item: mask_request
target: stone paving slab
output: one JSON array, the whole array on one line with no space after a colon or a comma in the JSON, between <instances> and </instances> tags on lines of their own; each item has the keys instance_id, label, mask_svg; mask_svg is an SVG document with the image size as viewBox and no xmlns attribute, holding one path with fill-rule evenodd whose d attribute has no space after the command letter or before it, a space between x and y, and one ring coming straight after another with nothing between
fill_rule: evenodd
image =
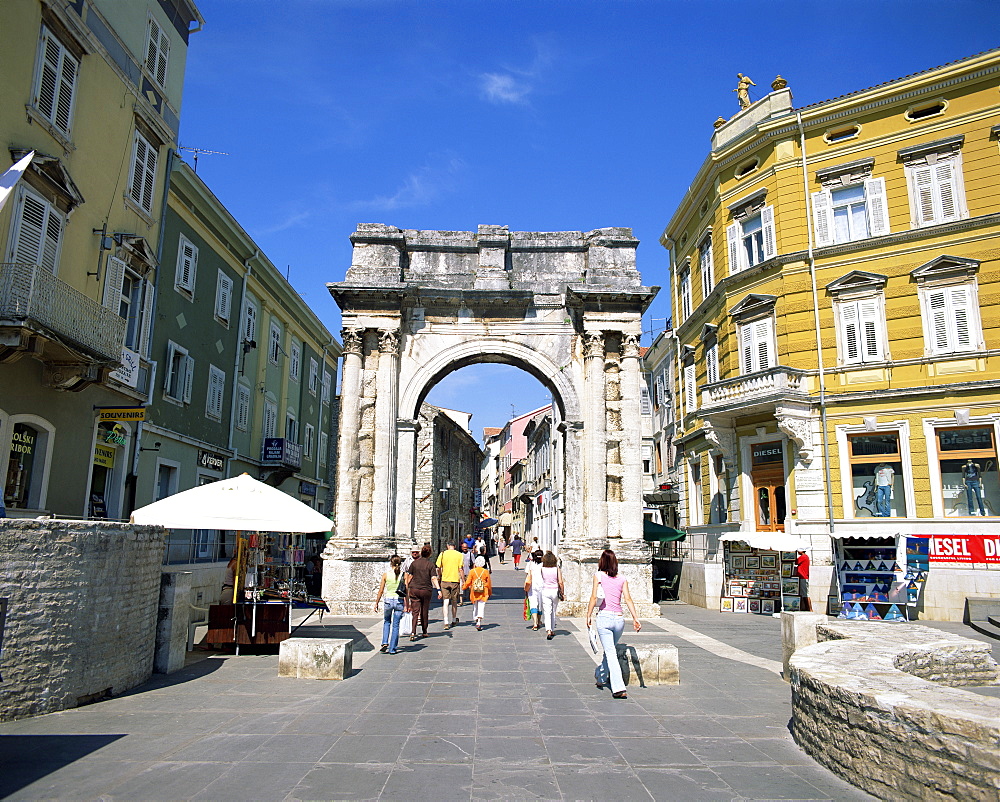
<instances>
[{"instance_id":1,"label":"stone paving slab","mask_svg":"<svg viewBox=\"0 0 1000 802\"><path fill-rule=\"evenodd\" d=\"M871 798L829 773L795 746L786 728L790 715L789 689L780 676L780 621L757 616L727 616L681 605L664 605L665 618L645 623L640 635L625 633L627 643L673 643L680 653L681 685L630 688L625 702L593 686L594 658L579 619L562 619L552 642L524 625L518 591L524 575L504 565L493 573L502 598L487 604L488 627L479 633L467 621L444 633L435 607L430 638L403 643L399 655L380 655L381 619L313 618L295 636L357 638L353 677L340 683L277 677L277 654L197 654L183 670L154 680L124 696L83 708L0 725L0 797L13 800L70 799L134 800L497 799L609 799L722 800L745 799L851 800Z\"/></svg>"}]
</instances>

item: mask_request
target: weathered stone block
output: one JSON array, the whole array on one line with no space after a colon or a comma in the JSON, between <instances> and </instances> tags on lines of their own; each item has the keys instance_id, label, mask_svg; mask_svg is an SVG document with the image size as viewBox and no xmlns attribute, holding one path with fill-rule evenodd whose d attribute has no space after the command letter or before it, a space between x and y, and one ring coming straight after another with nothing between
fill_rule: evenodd
<instances>
[{"instance_id":1,"label":"weathered stone block","mask_svg":"<svg viewBox=\"0 0 1000 802\"><path fill-rule=\"evenodd\" d=\"M631 646L626 644L619 644L617 648L619 661L626 685L648 686L653 685L680 685L679 659L677 647L672 645Z\"/></svg>"},{"instance_id":2,"label":"weathered stone block","mask_svg":"<svg viewBox=\"0 0 1000 802\"><path fill-rule=\"evenodd\" d=\"M278 675L286 677L332 680L346 679L352 672L352 659L353 651L352 640L302 638L290 638L280 642Z\"/></svg>"}]
</instances>

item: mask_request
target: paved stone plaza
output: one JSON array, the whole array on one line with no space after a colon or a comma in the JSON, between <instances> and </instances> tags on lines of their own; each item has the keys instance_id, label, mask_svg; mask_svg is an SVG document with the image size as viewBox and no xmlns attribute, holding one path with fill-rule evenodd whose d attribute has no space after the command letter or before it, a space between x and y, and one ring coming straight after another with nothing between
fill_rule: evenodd
<instances>
[{"instance_id":1,"label":"paved stone plaza","mask_svg":"<svg viewBox=\"0 0 1000 802\"><path fill-rule=\"evenodd\" d=\"M554 641L527 629L521 618L521 574L508 564L494 571L499 596L488 604L486 625L480 634L466 621L446 634L435 620L429 639L408 643L397 656L379 654L381 619L325 618L324 625L310 623L295 635L357 638L353 678L340 682L277 678L277 655L200 655L181 672L155 679L123 697L82 708L0 725L0 796L10 799L209 800L427 799L869 799L813 761L792 742L787 727L790 711L789 689L780 676L780 621L769 617L725 615L679 604L664 605L665 618L646 623L640 636L625 634L627 642L669 642L679 647L681 685L630 689L628 701L617 701L593 686L593 658L580 620L562 619Z\"/></svg>"}]
</instances>

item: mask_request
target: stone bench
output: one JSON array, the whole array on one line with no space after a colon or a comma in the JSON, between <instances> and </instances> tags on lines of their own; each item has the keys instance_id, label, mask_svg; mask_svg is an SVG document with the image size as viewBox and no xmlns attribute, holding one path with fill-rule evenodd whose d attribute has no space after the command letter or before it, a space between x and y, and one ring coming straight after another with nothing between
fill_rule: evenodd
<instances>
[{"instance_id":1,"label":"stone bench","mask_svg":"<svg viewBox=\"0 0 1000 802\"><path fill-rule=\"evenodd\" d=\"M653 685L680 685L678 650L676 646L668 644L648 645L630 645L619 643L617 649L619 662L626 685L648 686Z\"/></svg>"},{"instance_id":2,"label":"stone bench","mask_svg":"<svg viewBox=\"0 0 1000 802\"><path fill-rule=\"evenodd\" d=\"M279 650L278 676L313 679L336 680L345 679L352 674L353 641L344 639L312 638L287 638L280 643Z\"/></svg>"},{"instance_id":3,"label":"stone bench","mask_svg":"<svg viewBox=\"0 0 1000 802\"><path fill-rule=\"evenodd\" d=\"M999 668L990 655L990 645L947 634L918 624L813 620L813 645L805 645L810 614L782 613L784 625L790 616L799 617L798 648L785 658L792 690L792 733L796 742L811 756L848 781L881 799L950 799L996 801L1000 796L1000 700L959 689L961 685L996 684Z\"/></svg>"}]
</instances>

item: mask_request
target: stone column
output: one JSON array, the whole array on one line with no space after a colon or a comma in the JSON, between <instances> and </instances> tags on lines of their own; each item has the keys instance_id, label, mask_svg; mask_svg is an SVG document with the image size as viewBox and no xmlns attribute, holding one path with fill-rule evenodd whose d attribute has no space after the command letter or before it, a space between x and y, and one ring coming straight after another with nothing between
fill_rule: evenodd
<instances>
[{"instance_id":1,"label":"stone column","mask_svg":"<svg viewBox=\"0 0 1000 802\"><path fill-rule=\"evenodd\" d=\"M622 483L624 507L621 522L621 537L623 541L645 548L642 529L642 505L641 422L640 391L639 334L624 334L622 341L620 385L621 389L621 425L622 435L621 452L623 457Z\"/></svg>"},{"instance_id":2,"label":"stone column","mask_svg":"<svg viewBox=\"0 0 1000 802\"><path fill-rule=\"evenodd\" d=\"M585 496L588 501L583 524L583 530L577 537L578 542L596 547L607 542L606 461L605 348L604 332L591 330L585 336L584 350L585 394L584 449L584 480Z\"/></svg>"},{"instance_id":3,"label":"stone column","mask_svg":"<svg viewBox=\"0 0 1000 802\"><path fill-rule=\"evenodd\" d=\"M396 421L397 443L396 480L395 490L396 494L395 535L396 554L407 555L415 542L414 498L414 483L417 447L417 435L421 428L418 420L400 419Z\"/></svg>"},{"instance_id":4,"label":"stone column","mask_svg":"<svg viewBox=\"0 0 1000 802\"><path fill-rule=\"evenodd\" d=\"M376 484L375 476L376 409L378 401L378 366L380 354L378 349L377 334L373 329L367 329L362 347L363 359L357 440L358 463L357 470L357 545L361 548L369 548L373 535L373 499Z\"/></svg>"},{"instance_id":5,"label":"stone column","mask_svg":"<svg viewBox=\"0 0 1000 802\"><path fill-rule=\"evenodd\" d=\"M337 466L336 531L328 546L350 549L357 545L357 525L358 515L357 506L358 490L356 472L358 461L357 445L361 388L362 350L365 330L361 328L346 328L342 330L343 346L343 360L339 425L339 448Z\"/></svg>"},{"instance_id":6,"label":"stone column","mask_svg":"<svg viewBox=\"0 0 1000 802\"><path fill-rule=\"evenodd\" d=\"M399 329L379 329L379 355L378 359L374 443L371 545L392 548L395 544L395 512L394 503L396 488L396 460L397 448L396 425L398 414L398 373Z\"/></svg>"}]
</instances>

